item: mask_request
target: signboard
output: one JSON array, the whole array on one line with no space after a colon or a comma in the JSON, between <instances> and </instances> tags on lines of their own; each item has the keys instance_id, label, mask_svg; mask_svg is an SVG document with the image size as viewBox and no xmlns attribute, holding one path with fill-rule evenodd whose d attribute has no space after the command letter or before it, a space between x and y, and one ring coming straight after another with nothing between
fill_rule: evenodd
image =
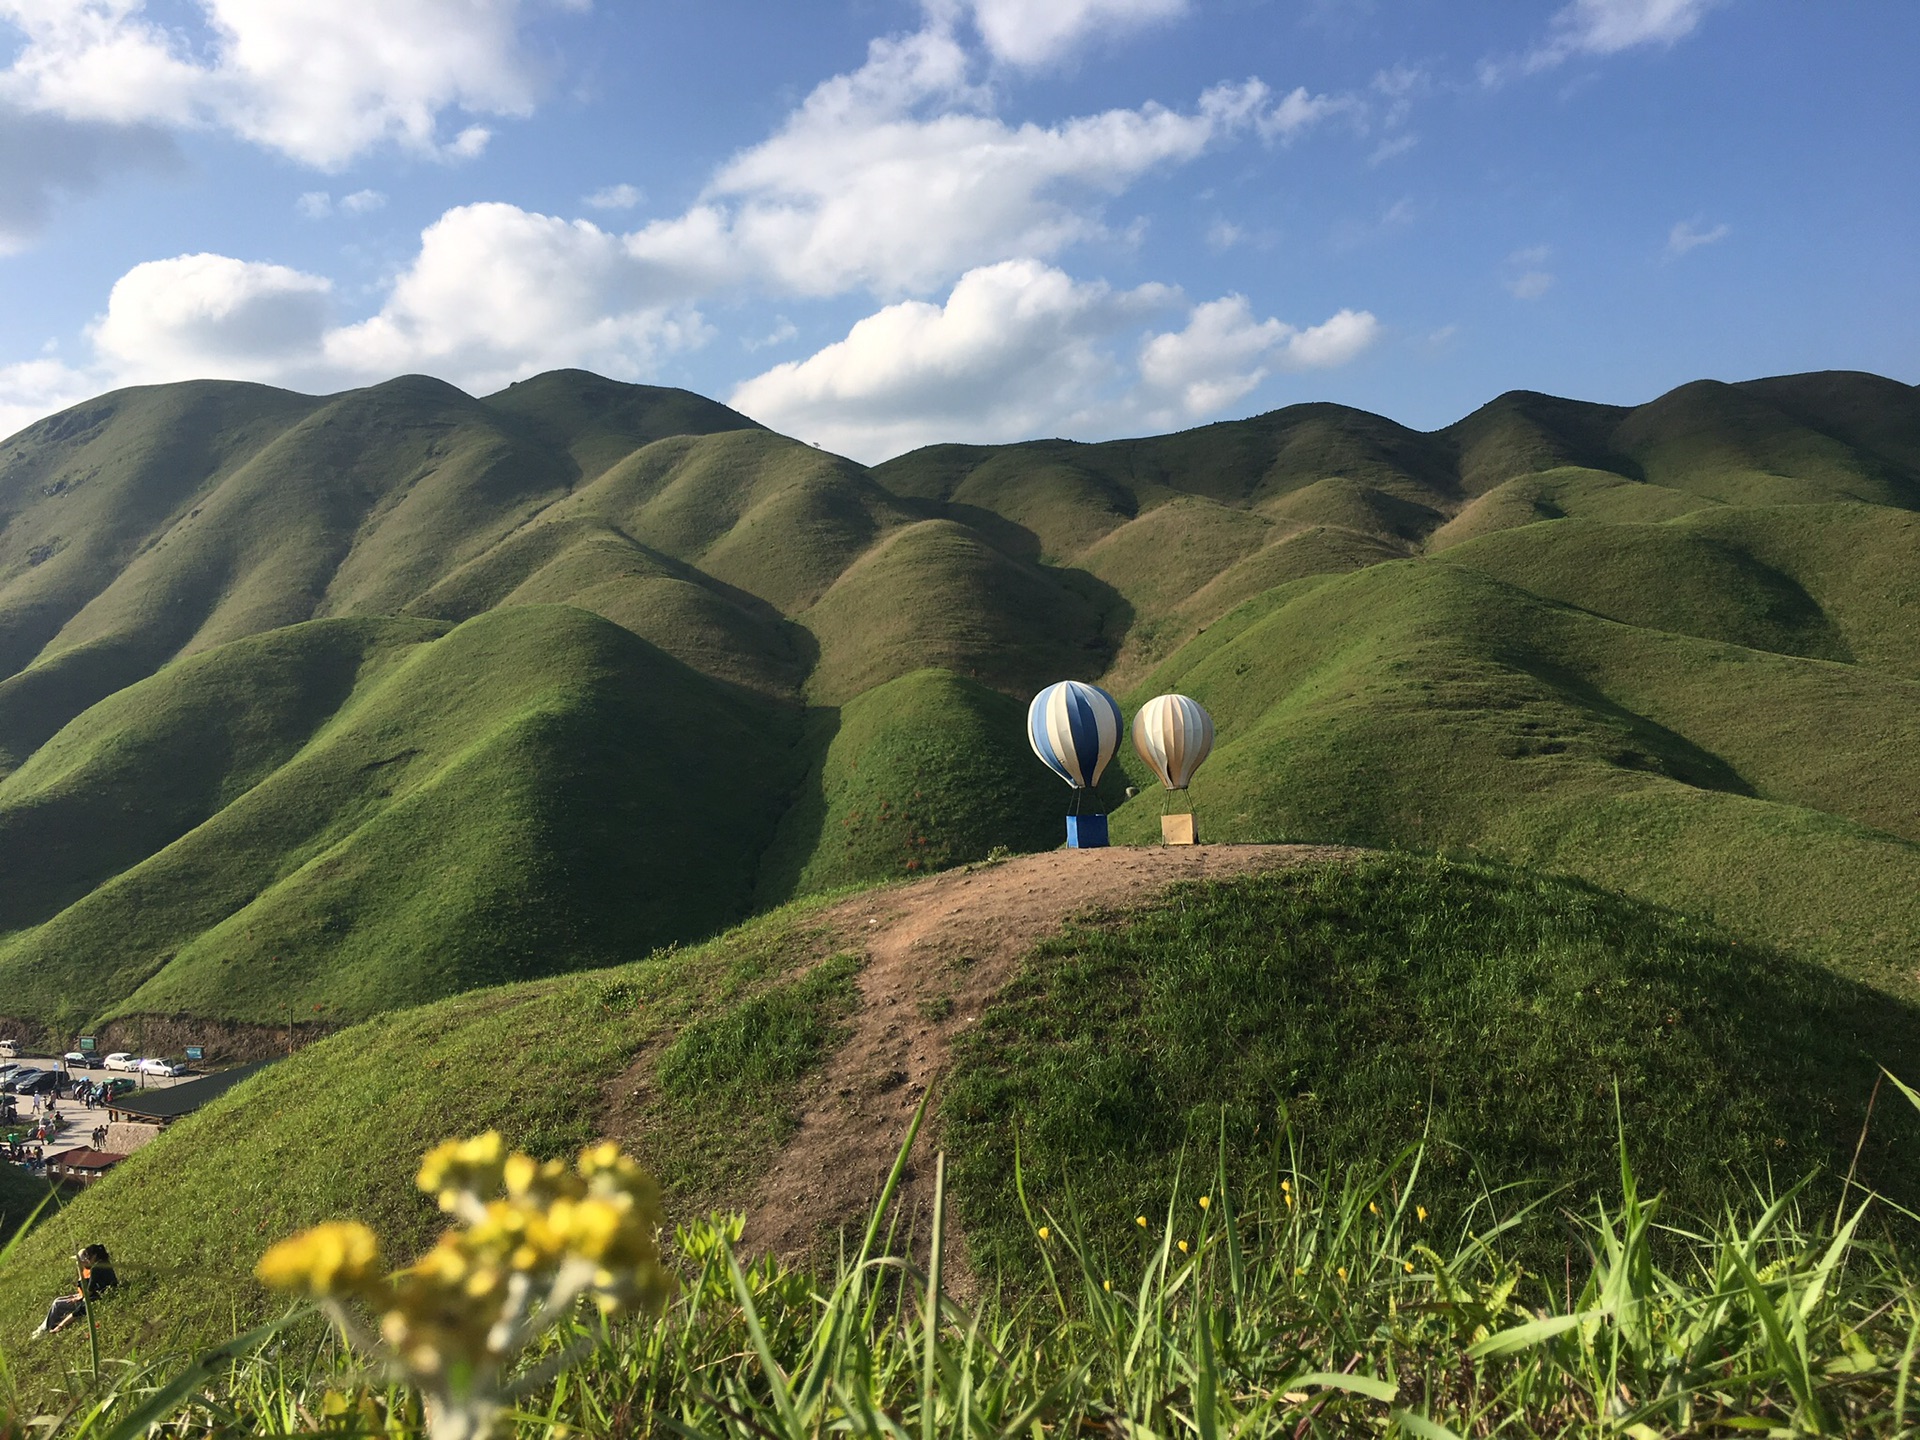
<instances>
[{"instance_id":1,"label":"signboard","mask_svg":"<svg viewBox=\"0 0 1920 1440\"><path fill-rule=\"evenodd\" d=\"M204 1051L202 1046L187 1046L185 1052L188 1062L201 1062L204 1058Z\"/></svg>"},{"instance_id":2,"label":"signboard","mask_svg":"<svg viewBox=\"0 0 1920 1440\"><path fill-rule=\"evenodd\" d=\"M95 1036L78 1036L78 1045L81 1052L91 1054L95 1051Z\"/></svg>"}]
</instances>

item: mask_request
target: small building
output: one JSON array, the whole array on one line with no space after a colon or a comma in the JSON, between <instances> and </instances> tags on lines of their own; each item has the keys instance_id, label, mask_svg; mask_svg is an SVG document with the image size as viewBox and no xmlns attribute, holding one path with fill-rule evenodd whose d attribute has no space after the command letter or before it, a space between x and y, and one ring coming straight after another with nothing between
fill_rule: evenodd
<instances>
[{"instance_id":1,"label":"small building","mask_svg":"<svg viewBox=\"0 0 1920 1440\"><path fill-rule=\"evenodd\" d=\"M83 1185L91 1184L124 1159L123 1155L82 1147L64 1152L48 1160L48 1172L54 1177Z\"/></svg>"},{"instance_id":2,"label":"small building","mask_svg":"<svg viewBox=\"0 0 1920 1440\"><path fill-rule=\"evenodd\" d=\"M110 1124L144 1124L163 1128L202 1107L275 1060L268 1059L167 1087L130 1091L114 1097L106 1105Z\"/></svg>"}]
</instances>

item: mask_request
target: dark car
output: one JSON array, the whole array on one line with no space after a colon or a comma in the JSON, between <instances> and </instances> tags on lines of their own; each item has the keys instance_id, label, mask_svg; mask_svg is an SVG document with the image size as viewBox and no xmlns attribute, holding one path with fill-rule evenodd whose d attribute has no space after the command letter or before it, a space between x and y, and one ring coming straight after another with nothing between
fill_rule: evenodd
<instances>
[{"instance_id":1,"label":"dark car","mask_svg":"<svg viewBox=\"0 0 1920 1440\"><path fill-rule=\"evenodd\" d=\"M108 1100L133 1091L137 1088L136 1081L123 1077L118 1077L105 1082L106 1095Z\"/></svg>"},{"instance_id":2,"label":"dark car","mask_svg":"<svg viewBox=\"0 0 1920 1440\"><path fill-rule=\"evenodd\" d=\"M51 1072L32 1067L23 1067L16 1070L0 1083L0 1092L28 1095L38 1092L35 1088L41 1080L52 1075Z\"/></svg>"},{"instance_id":3,"label":"dark car","mask_svg":"<svg viewBox=\"0 0 1920 1440\"><path fill-rule=\"evenodd\" d=\"M11 1084L12 1093L23 1096L30 1096L45 1093L57 1093L66 1087L65 1077L58 1072L52 1071L35 1071L31 1077L23 1080L18 1076Z\"/></svg>"}]
</instances>

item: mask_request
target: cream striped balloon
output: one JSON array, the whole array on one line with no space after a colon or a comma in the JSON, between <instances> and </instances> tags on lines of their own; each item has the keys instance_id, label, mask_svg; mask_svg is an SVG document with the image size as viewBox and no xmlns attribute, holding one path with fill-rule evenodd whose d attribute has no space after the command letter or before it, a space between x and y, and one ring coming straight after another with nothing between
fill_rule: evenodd
<instances>
[{"instance_id":1,"label":"cream striped balloon","mask_svg":"<svg viewBox=\"0 0 1920 1440\"><path fill-rule=\"evenodd\" d=\"M1191 698L1175 693L1152 698L1137 713L1132 724L1132 738L1137 752L1169 790L1186 790L1195 771L1210 753L1214 740L1214 725L1206 710Z\"/></svg>"}]
</instances>

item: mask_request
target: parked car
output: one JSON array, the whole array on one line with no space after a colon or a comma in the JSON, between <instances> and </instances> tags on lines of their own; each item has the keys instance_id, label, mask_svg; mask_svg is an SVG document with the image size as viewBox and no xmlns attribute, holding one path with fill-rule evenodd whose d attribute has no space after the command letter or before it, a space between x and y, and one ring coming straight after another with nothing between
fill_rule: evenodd
<instances>
[{"instance_id":1,"label":"parked car","mask_svg":"<svg viewBox=\"0 0 1920 1440\"><path fill-rule=\"evenodd\" d=\"M104 1068L111 1071L131 1072L137 1070L138 1060L128 1052L114 1052L107 1055L102 1063Z\"/></svg>"},{"instance_id":2,"label":"parked car","mask_svg":"<svg viewBox=\"0 0 1920 1440\"><path fill-rule=\"evenodd\" d=\"M35 1067L23 1066L17 1069L0 1084L0 1091L16 1094L31 1094L35 1092L32 1088L38 1080L52 1073Z\"/></svg>"},{"instance_id":3,"label":"parked car","mask_svg":"<svg viewBox=\"0 0 1920 1440\"><path fill-rule=\"evenodd\" d=\"M94 1057L84 1052L73 1051L66 1052L62 1058L69 1069L90 1069L94 1062Z\"/></svg>"},{"instance_id":4,"label":"parked car","mask_svg":"<svg viewBox=\"0 0 1920 1440\"><path fill-rule=\"evenodd\" d=\"M185 1073L185 1066L161 1058L142 1058L136 1066L138 1073L167 1077L174 1077Z\"/></svg>"},{"instance_id":5,"label":"parked car","mask_svg":"<svg viewBox=\"0 0 1920 1440\"><path fill-rule=\"evenodd\" d=\"M11 1062L4 1064L0 1064L0 1086L4 1084L12 1075L25 1068L30 1068L19 1062Z\"/></svg>"},{"instance_id":6,"label":"parked car","mask_svg":"<svg viewBox=\"0 0 1920 1440\"><path fill-rule=\"evenodd\" d=\"M12 1060L17 1058L19 1054L19 1043L10 1039L0 1040L0 1059Z\"/></svg>"},{"instance_id":7,"label":"parked car","mask_svg":"<svg viewBox=\"0 0 1920 1440\"><path fill-rule=\"evenodd\" d=\"M134 1080L124 1077L117 1077L105 1082L106 1097L109 1101L121 1095L132 1092L137 1088Z\"/></svg>"},{"instance_id":8,"label":"parked car","mask_svg":"<svg viewBox=\"0 0 1920 1440\"><path fill-rule=\"evenodd\" d=\"M27 1080L16 1079L11 1086L14 1094L25 1096L46 1093L58 1093L64 1086L64 1078L58 1071L38 1070Z\"/></svg>"}]
</instances>

